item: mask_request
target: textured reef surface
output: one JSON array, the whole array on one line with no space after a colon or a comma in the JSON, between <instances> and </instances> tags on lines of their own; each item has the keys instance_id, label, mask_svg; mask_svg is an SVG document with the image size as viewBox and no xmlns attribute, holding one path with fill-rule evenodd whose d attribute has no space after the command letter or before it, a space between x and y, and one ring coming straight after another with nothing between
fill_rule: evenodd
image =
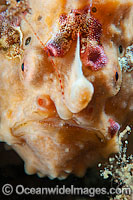
<instances>
[{"instance_id":1,"label":"textured reef surface","mask_svg":"<svg viewBox=\"0 0 133 200\"><path fill-rule=\"evenodd\" d=\"M0 132L0 141L8 143L22 158L25 163L25 169L28 174L34 174L36 173L40 176L47 176L52 179L57 177L62 180L72 173L79 177L84 175L87 168L110 155L119 151L119 145L118 138L120 129L122 130L126 124L132 124L133 108L133 31L133 4L132 0L93 0L92 4L86 0L37 0L30 0L17 2L13 0L7 1L2 0L0 4L0 117L1 121Z\"/></svg>"}]
</instances>

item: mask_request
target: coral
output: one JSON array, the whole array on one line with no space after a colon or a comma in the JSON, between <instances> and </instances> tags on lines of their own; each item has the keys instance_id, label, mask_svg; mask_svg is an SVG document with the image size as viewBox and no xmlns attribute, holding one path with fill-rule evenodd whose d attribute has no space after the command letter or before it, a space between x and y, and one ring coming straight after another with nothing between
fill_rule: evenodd
<instances>
[{"instance_id":1,"label":"coral","mask_svg":"<svg viewBox=\"0 0 133 200\"><path fill-rule=\"evenodd\" d=\"M0 39L0 60L1 64L0 71L0 116L1 120L0 133L0 140L7 143L21 156L25 163L25 171L30 174L36 173L40 176L48 176L52 179L55 178L64 179L71 173L80 177L84 175L87 168L92 166L100 160L107 158L111 154L119 151L118 134L120 129L127 123L132 123L131 118L133 107L132 100L133 92L132 85L133 81L132 76L132 71L123 71L119 64L118 57L127 57L128 63L132 68L131 50L129 55L122 53L127 49L132 47L133 34L131 29L133 8L133 2L130 0L120 0L116 1L106 0L94 0L92 5L88 5L88 1L82 0L75 1L49 0L31 0L18 2L11 0L8 5L2 5L1 10L0 29L1 34ZM16 52L16 46L19 51Z\"/></svg>"},{"instance_id":2,"label":"coral","mask_svg":"<svg viewBox=\"0 0 133 200\"><path fill-rule=\"evenodd\" d=\"M2 3L5 4L5 10L2 10L2 12L0 12L0 49L4 51L8 57L12 59L14 57L20 56L22 53L22 33L20 29L21 18L20 14L25 13L29 10L28 9L24 1L18 3L18 5L14 9L15 3L14 5L12 1L10 2L9 0L8 4L6 1Z\"/></svg>"},{"instance_id":3,"label":"coral","mask_svg":"<svg viewBox=\"0 0 133 200\"><path fill-rule=\"evenodd\" d=\"M121 69L125 72L129 72L133 70L133 45L130 46L126 49L126 53L124 57L120 57L119 60L119 65L120 63Z\"/></svg>"},{"instance_id":4,"label":"coral","mask_svg":"<svg viewBox=\"0 0 133 200\"><path fill-rule=\"evenodd\" d=\"M123 194L119 195L118 194L113 198L109 199L123 199L127 200L130 199L132 194L131 193L133 189L133 181L132 177L133 165L132 161L133 157L133 155L131 155L127 156L127 148L128 142L126 139L124 142L122 141L125 136L128 132L129 135L131 133L131 129L128 125L125 130L119 134L119 139L120 151L118 154L111 158L110 156L109 160L109 164L104 164L104 169L100 170L101 174L101 177L102 175L104 179L106 179L111 175L114 182L116 182L119 188L130 188L130 194L127 194L123 192ZM102 166L100 163L98 166Z\"/></svg>"}]
</instances>

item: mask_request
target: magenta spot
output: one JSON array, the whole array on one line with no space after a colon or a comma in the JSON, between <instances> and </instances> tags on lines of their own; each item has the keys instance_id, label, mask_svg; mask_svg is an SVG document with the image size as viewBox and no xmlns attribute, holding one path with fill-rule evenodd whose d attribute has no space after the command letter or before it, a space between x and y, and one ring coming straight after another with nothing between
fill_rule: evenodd
<instances>
[{"instance_id":1,"label":"magenta spot","mask_svg":"<svg viewBox=\"0 0 133 200\"><path fill-rule=\"evenodd\" d=\"M109 134L110 132L111 138L117 133L120 128L120 125L116 122L110 118L109 121L110 125L108 129Z\"/></svg>"},{"instance_id":2,"label":"magenta spot","mask_svg":"<svg viewBox=\"0 0 133 200\"><path fill-rule=\"evenodd\" d=\"M97 45L93 46L95 45L89 45L86 49L84 53L81 53L81 56L83 64L87 67L89 67L92 69L90 70L96 71L102 68L106 65L107 61L107 58L102 47L102 46Z\"/></svg>"},{"instance_id":3,"label":"magenta spot","mask_svg":"<svg viewBox=\"0 0 133 200\"><path fill-rule=\"evenodd\" d=\"M47 45L47 47L46 47L51 57L52 56L56 57L63 56L64 55L64 51L62 50L61 46L60 46L53 40L54 41L50 41Z\"/></svg>"},{"instance_id":4,"label":"magenta spot","mask_svg":"<svg viewBox=\"0 0 133 200\"><path fill-rule=\"evenodd\" d=\"M100 52L98 51L94 51L96 52L90 52L89 56L89 60L93 62L94 63L95 63L99 60L100 56Z\"/></svg>"}]
</instances>

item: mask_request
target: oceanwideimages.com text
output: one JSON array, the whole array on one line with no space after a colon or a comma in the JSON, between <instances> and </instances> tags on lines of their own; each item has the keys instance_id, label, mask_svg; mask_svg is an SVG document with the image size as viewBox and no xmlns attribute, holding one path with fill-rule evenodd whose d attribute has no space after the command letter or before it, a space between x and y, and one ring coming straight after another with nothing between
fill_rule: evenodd
<instances>
[{"instance_id":1,"label":"oceanwideimages.com text","mask_svg":"<svg viewBox=\"0 0 133 200\"><path fill-rule=\"evenodd\" d=\"M83 187L85 188L80 187L76 187L73 185L69 186L71 187L66 187L64 184L61 188L59 185L57 185L54 187L39 187L35 188L31 187L25 187L22 185L17 185L14 189L13 186L10 184L4 184L2 188L2 193L5 195L10 195L14 192L19 195L24 195L22 194L29 195L86 195L90 197L93 197L97 195L117 195L124 194L131 195L131 189L129 188L110 188L108 191L107 188L93 188Z\"/></svg>"}]
</instances>

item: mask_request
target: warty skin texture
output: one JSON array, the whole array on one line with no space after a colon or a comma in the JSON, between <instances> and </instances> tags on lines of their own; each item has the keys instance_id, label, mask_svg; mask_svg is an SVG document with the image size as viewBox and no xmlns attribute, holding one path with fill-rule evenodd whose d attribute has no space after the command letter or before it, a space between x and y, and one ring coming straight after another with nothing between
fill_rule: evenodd
<instances>
[{"instance_id":1,"label":"warty skin texture","mask_svg":"<svg viewBox=\"0 0 133 200\"><path fill-rule=\"evenodd\" d=\"M23 52L21 56L10 59L5 56L5 52L0 51L0 78L1 82L0 87L0 111L1 117L0 140L6 142L14 148L25 162L25 169L27 173L32 174L37 173L41 176L57 177L62 179L73 173L78 176L83 176L87 168L103 158L107 158L110 154L118 151L119 147L117 141L119 126L122 128L125 122L132 113L132 105L124 107L119 106L125 104L132 104L131 99L133 95L132 86L132 72L122 73L121 69L118 63L118 56L124 56L119 54L119 45L122 45L124 49L132 43L133 39L133 34L131 29L133 8L132 1L93 1L92 7L97 7L97 13L91 13L99 22L102 26L102 34L100 38L100 45L98 41L93 41L94 47L99 45L103 50L107 58L106 63L101 69L94 71L90 68L84 65L80 53L80 44L80 38L80 34L72 41L69 49L65 55L61 56L49 56L47 49L44 48L33 32L35 31L45 46L60 30L59 17L62 13L69 14L72 9L82 9L88 6L88 1L63 1L59 0L49 1L43 1L29 0L28 4L31 9L31 14L26 14L26 20L22 19L20 26L22 34L22 46ZM25 42L28 37L32 37L29 45L25 45ZM116 71L118 74L118 80L116 80ZM24 62L24 71L21 67Z\"/></svg>"}]
</instances>

